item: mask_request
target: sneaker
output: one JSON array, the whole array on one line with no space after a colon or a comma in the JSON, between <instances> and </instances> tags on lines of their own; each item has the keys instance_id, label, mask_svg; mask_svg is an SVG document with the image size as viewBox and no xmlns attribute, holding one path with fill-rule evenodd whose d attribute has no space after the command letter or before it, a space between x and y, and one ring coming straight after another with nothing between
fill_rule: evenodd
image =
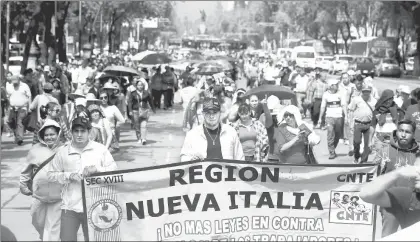
<instances>
[{"instance_id":1,"label":"sneaker","mask_svg":"<svg viewBox=\"0 0 420 242\"><path fill-rule=\"evenodd\" d=\"M143 139L142 141L142 145L146 145L146 140Z\"/></svg>"},{"instance_id":2,"label":"sneaker","mask_svg":"<svg viewBox=\"0 0 420 242\"><path fill-rule=\"evenodd\" d=\"M142 142L142 140L140 139L136 142L139 144L143 143Z\"/></svg>"},{"instance_id":3,"label":"sneaker","mask_svg":"<svg viewBox=\"0 0 420 242\"><path fill-rule=\"evenodd\" d=\"M359 159L354 159L353 162L355 164L360 164L360 163Z\"/></svg>"},{"instance_id":4,"label":"sneaker","mask_svg":"<svg viewBox=\"0 0 420 242\"><path fill-rule=\"evenodd\" d=\"M18 142L17 140L17 145L19 146L23 145L23 140L19 140Z\"/></svg>"},{"instance_id":5,"label":"sneaker","mask_svg":"<svg viewBox=\"0 0 420 242\"><path fill-rule=\"evenodd\" d=\"M354 151L352 150L350 151L349 151L348 155L351 156L355 155L354 154Z\"/></svg>"},{"instance_id":6,"label":"sneaker","mask_svg":"<svg viewBox=\"0 0 420 242\"><path fill-rule=\"evenodd\" d=\"M344 144L344 140L342 139L340 139L339 142L340 144Z\"/></svg>"},{"instance_id":7,"label":"sneaker","mask_svg":"<svg viewBox=\"0 0 420 242\"><path fill-rule=\"evenodd\" d=\"M345 139L344 144L348 146L349 145L349 141L347 139L346 141Z\"/></svg>"},{"instance_id":8,"label":"sneaker","mask_svg":"<svg viewBox=\"0 0 420 242\"><path fill-rule=\"evenodd\" d=\"M7 137L12 137L13 135L10 131L8 134L7 132Z\"/></svg>"},{"instance_id":9,"label":"sneaker","mask_svg":"<svg viewBox=\"0 0 420 242\"><path fill-rule=\"evenodd\" d=\"M332 153L331 155L330 153L329 159L335 159L337 157L336 153Z\"/></svg>"}]
</instances>

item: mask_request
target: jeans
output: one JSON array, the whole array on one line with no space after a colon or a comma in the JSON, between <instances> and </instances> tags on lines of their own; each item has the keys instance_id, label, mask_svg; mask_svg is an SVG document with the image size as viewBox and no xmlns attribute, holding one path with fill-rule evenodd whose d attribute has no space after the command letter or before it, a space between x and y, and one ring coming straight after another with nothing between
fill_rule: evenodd
<instances>
[{"instance_id":1,"label":"jeans","mask_svg":"<svg viewBox=\"0 0 420 242\"><path fill-rule=\"evenodd\" d=\"M317 97L312 105L311 112L311 119L315 127L318 123L319 117L320 116L320 112L322 100L323 99L319 99Z\"/></svg>"},{"instance_id":2,"label":"jeans","mask_svg":"<svg viewBox=\"0 0 420 242\"><path fill-rule=\"evenodd\" d=\"M161 102L162 92L163 91L159 90L152 89L153 103L156 108L160 108L161 106Z\"/></svg>"},{"instance_id":3,"label":"jeans","mask_svg":"<svg viewBox=\"0 0 420 242\"><path fill-rule=\"evenodd\" d=\"M85 240L86 242L88 239L88 226L85 215L84 213L77 213L73 211L69 210L62 210L61 215L61 241L77 241L77 235L80 225L82 225L82 228Z\"/></svg>"},{"instance_id":4,"label":"jeans","mask_svg":"<svg viewBox=\"0 0 420 242\"><path fill-rule=\"evenodd\" d=\"M338 144L339 140L341 136L342 128L342 119L344 118L338 118L326 117L327 132L328 148L330 154L335 154L335 150Z\"/></svg>"},{"instance_id":5,"label":"jeans","mask_svg":"<svg viewBox=\"0 0 420 242\"><path fill-rule=\"evenodd\" d=\"M164 91L164 108L167 108L172 107L173 95L174 97L173 93L173 89L168 89Z\"/></svg>"},{"instance_id":6,"label":"jeans","mask_svg":"<svg viewBox=\"0 0 420 242\"><path fill-rule=\"evenodd\" d=\"M354 127L354 144L353 142L354 148L354 155L355 159L359 159L361 156L361 162L363 163L368 161L368 157L370 153L369 146L369 139L370 131L369 133L370 127L370 122L366 124L355 122ZM362 135L363 136L364 148L362 156L360 153L360 148L362 141Z\"/></svg>"},{"instance_id":7,"label":"jeans","mask_svg":"<svg viewBox=\"0 0 420 242\"><path fill-rule=\"evenodd\" d=\"M147 134L147 126L148 118L142 117L140 117L140 115L139 111L133 111L133 115L134 127L136 134L138 140L142 139L146 140Z\"/></svg>"},{"instance_id":8,"label":"jeans","mask_svg":"<svg viewBox=\"0 0 420 242\"><path fill-rule=\"evenodd\" d=\"M9 112L9 117L11 114L11 112L16 112L16 128L14 129L13 130L15 138L15 142L23 141L24 135L24 127L22 123L23 118L25 118L27 114L27 111L24 109L20 108L16 108L10 107Z\"/></svg>"},{"instance_id":9,"label":"jeans","mask_svg":"<svg viewBox=\"0 0 420 242\"><path fill-rule=\"evenodd\" d=\"M389 213L386 209L381 207L380 210L382 217L382 238L392 234L398 231L400 225L397 219L393 214Z\"/></svg>"}]
</instances>

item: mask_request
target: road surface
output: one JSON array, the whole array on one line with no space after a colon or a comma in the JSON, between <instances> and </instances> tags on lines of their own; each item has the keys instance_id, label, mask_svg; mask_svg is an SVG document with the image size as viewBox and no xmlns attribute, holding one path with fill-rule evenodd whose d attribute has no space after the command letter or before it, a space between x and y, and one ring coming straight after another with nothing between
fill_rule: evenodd
<instances>
[{"instance_id":1,"label":"road surface","mask_svg":"<svg viewBox=\"0 0 420 242\"><path fill-rule=\"evenodd\" d=\"M176 105L175 109L166 111L161 110L156 114L151 117L148 127L148 144L144 146L137 143L134 131L131 130L128 124L123 127L121 138L121 151L114 156L120 169L126 169L153 166L163 164L179 162L179 154L185 135L181 128L182 124L182 111L180 105ZM13 139L5 136L2 137L1 168L1 208L2 210L1 223L11 229L16 234L18 241L31 240L38 240L37 233L31 224L30 207L31 203L31 199L19 193L19 175L25 163L25 158L31 146L32 133L25 136L25 142L23 146L17 146L13 143ZM314 149L317 159L321 163L352 164L352 158L347 156L348 151L348 147L341 143L337 149L338 158L334 160L328 160L328 153L326 141L326 131L317 130L316 132L321 136L321 143ZM386 88L395 90L399 84L403 83L408 85L412 88L420 86L420 81L414 81L384 78L375 78L374 82L381 91ZM175 98L178 99L178 93Z\"/></svg>"}]
</instances>

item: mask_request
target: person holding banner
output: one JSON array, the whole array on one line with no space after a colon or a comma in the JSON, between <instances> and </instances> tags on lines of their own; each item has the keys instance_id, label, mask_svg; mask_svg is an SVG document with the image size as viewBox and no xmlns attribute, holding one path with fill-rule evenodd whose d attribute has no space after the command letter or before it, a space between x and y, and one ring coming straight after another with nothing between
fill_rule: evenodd
<instances>
[{"instance_id":1,"label":"person holding banner","mask_svg":"<svg viewBox=\"0 0 420 242\"><path fill-rule=\"evenodd\" d=\"M181 161L202 160L206 158L213 159L222 159L245 160L245 159L241 143L235 129L226 124L221 124L221 105L218 99L214 98L204 98L203 105L204 123L195 127L187 133L181 152Z\"/></svg>"},{"instance_id":2,"label":"person holding banner","mask_svg":"<svg viewBox=\"0 0 420 242\"><path fill-rule=\"evenodd\" d=\"M89 132L92 127L88 119L82 117L78 117L73 120L71 128L73 138L72 142L65 145L58 150L54 158L51 162L48 177L50 181L59 183L64 185L61 195L62 201L61 210L61 225L60 232L61 241L77 241L77 234L81 224L86 241L88 227L82 201L81 181L92 174L99 172L113 171L118 168L111 154L105 146L89 139Z\"/></svg>"}]
</instances>

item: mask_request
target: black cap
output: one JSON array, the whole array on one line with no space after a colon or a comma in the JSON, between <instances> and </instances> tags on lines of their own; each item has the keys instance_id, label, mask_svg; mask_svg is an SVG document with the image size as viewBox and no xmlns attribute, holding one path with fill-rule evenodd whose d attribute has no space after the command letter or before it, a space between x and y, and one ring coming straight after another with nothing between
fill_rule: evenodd
<instances>
[{"instance_id":1,"label":"black cap","mask_svg":"<svg viewBox=\"0 0 420 242\"><path fill-rule=\"evenodd\" d=\"M203 110L204 112L213 111L219 112L221 109L220 101L215 98L206 98L203 103Z\"/></svg>"},{"instance_id":2,"label":"black cap","mask_svg":"<svg viewBox=\"0 0 420 242\"><path fill-rule=\"evenodd\" d=\"M72 129L73 129L78 126L82 127L82 128L90 130L92 126L91 125L90 121L86 118L82 117L79 117L75 118L72 122Z\"/></svg>"}]
</instances>

